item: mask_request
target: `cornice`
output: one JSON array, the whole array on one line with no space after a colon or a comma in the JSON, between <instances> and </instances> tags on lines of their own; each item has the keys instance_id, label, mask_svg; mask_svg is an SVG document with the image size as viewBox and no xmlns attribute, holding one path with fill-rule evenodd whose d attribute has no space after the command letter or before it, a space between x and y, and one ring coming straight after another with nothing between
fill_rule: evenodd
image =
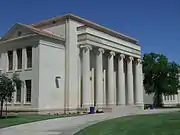
<instances>
[{"instance_id":1,"label":"cornice","mask_svg":"<svg viewBox=\"0 0 180 135\"><path fill-rule=\"evenodd\" d=\"M65 14L67 15L55 17L50 19L39 22L40 23L31 24L31 26L36 27L36 28L41 27L52 24L55 20L55 22L63 21L69 19L71 19L84 24L86 26L90 27L99 31L101 31L115 37L131 42L135 44L139 45L138 39L137 41L136 39L123 34L110 29L95 23L80 17L73 14Z\"/></svg>"}]
</instances>

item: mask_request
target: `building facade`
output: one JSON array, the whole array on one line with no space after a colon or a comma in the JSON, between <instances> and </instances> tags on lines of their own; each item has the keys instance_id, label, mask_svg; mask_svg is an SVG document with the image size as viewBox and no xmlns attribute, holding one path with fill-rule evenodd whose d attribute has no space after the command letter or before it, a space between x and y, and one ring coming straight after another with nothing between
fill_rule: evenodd
<instances>
[{"instance_id":1,"label":"building facade","mask_svg":"<svg viewBox=\"0 0 180 135\"><path fill-rule=\"evenodd\" d=\"M137 40L99 25L79 17L71 14L69 14L62 16L53 18L34 24L27 25L25 24L16 24L4 35L0 41L0 63L1 72L5 72L10 76L15 72L19 73L20 77L24 82L24 87L22 87L21 91L16 91L14 94L13 102L8 103L8 109L13 110L35 112L49 112L53 111L57 112L72 111L76 111L81 108L86 109L92 106L94 106L99 109L108 107L131 106L143 107L143 89L141 57L141 48Z\"/></svg>"}]
</instances>

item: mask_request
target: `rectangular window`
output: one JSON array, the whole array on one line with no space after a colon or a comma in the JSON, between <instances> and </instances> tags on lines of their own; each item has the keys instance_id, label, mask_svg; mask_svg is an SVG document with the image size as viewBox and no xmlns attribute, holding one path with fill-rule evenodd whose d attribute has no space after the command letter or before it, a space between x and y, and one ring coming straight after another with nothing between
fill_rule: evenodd
<instances>
[{"instance_id":1,"label":"rectangular window","mask_svg":"<svg viewBox=\"0 0 180 135\"><path fill-rule=\"evenodd\" d=\"M31 102L31 80L27 80L25 81L26 87L26 102Z\"/></svg>"},{"instance_id":2,"label":"rectangular window","mask_svg":"<svg viewBox=\"0 0 180 135\"><path fill-rule=\"evenodd\" d=\"M27 68L32 68L32 47L28 47L26 48L27 58Z\"/></svg>"},{"instance_id":3,"label":"rectangular window","mask_svg":"<svg viewBox=\"0 0 180 135\"><path fill-rule=\"evenodd\" d=\"M8 70L13 70L13 51L8 51Z\"/></svg>"},{"instance_id":4,"label":"rectangular window","mask_svg":"<svg viewBox=\"0 0 180 135\"><path fill-rule=\"evenodd\" d=\"M16 102L21 102L21 89L17 89L16 94Z\"/></svg>"},{"instance_id":5,"label":"rectangular window","mask_svg":"<svg viewBox=\"0 0 180 135\"><path fill-rule=\"evenodd\" d=\"M17 65L18 63L17 67L18 69L22 69L22 49L18 49L16 50L17 52Z\"/></svg>"}]
</instances>

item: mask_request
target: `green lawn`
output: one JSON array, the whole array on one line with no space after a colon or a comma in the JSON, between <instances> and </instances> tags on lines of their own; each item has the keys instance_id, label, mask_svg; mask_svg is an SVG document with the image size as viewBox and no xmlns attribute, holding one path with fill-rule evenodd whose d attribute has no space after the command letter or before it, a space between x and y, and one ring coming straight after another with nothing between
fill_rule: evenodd
<instances>
[{"instance_id":1,"label":"green lawn","mask_svg":"<svg viewBox=\"0 0 180 135\"><path fill-rule=\"evenodd\" d=\"M75 134L76 135L180 135L180 112L176 112L172 113L164 114L142 115L134 116L130 116L119 118L114 119L98 123L94 125L88 127Z\"/></svg>"},{"instance_id":2,"label":"green lawn","mask_svg":"<svg viewBox=\"0 0 180 135\"><path fill-rule=\"evenodd\" d=\"M65 117L74 116L81 115L79 114L69 114L65 115L19 115L7 118L8 119L2 118L4 119L0 119L0 128L8 127L11 126L21 124L33 122L44 120L58 118Z\"/></svg>"}]
</instances>

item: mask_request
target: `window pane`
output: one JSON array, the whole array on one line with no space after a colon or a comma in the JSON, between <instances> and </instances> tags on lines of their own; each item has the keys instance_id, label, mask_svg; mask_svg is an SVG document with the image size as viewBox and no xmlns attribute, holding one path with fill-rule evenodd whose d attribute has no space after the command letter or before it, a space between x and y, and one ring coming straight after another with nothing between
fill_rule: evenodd
<instances>
[{"instance_id":1,"label":"window pane","mask_svg":"<svg viewBox=\"0 0 180 135\"><path fill-rule=\"evenodd\" d=\"M21 69L22 69L22 49L17 49L17 59L18 67L16 68Z\"/></svg>"},{"instance_id":2,"label":"window pane","mask_svg":"<svg viewBox=\"0 0 180 135\"><path fill-rule=\"evenodd\" d=\"M31 102L31 80L27 80L25 81L26 85L26 102Z\"/></svg>"},{"instance_id":3,"label":"window pane","mask_svg":"<svg viewBox=\"0 0 180 135\"><path fill-rule=\"evenodd\" d=\"M16 102L21 102L21 89L17 89L16 94Z\"/></svg>"},{"instance_id":4,"label":"window pane","mask_svg":"<svg viewBox=\"0 0 180 135\"><path fill-rule=\"evenodd\" d=\"M8 51L8 70L12 70L13 68L13 51Z\"/></svg>"},{"instance_id":5,"label":"window pane","mask_svg":"<svg viewBox=\"0 0 180 135\"><path fill-rule=\"evenodd\" d=\"M27 68L32 68L32 47L28 47L26 48L27 58Z\"/></svg>"}]
</instances>

